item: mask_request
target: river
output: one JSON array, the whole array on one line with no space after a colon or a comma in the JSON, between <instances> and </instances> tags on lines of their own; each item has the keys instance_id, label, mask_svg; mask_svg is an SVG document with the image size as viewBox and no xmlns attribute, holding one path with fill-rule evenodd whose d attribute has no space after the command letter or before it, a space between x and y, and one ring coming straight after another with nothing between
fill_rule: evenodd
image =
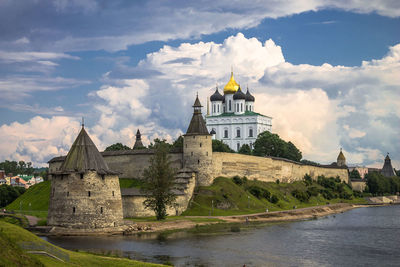
<instances>
[{"instance_id":1,"label":"river","mask_svg":"<svg viewBox=\"0 0 400 267\"><path fill-rule=\"evenodd\" d=\"M75 249L91 251L119 251L123 256L139 260L158 263L169 262L177 266L244 266L308 266L400 266L400 205L395 206L373 207L354 209L344 213L332 215L314 220L271 224L263 227L257 227L239 232L231 232L223 234L197 234L179 233L167 238L153 238L133 236L82 237L42 237L47 241L67 249Z\"/></svg>"}]
</instances>

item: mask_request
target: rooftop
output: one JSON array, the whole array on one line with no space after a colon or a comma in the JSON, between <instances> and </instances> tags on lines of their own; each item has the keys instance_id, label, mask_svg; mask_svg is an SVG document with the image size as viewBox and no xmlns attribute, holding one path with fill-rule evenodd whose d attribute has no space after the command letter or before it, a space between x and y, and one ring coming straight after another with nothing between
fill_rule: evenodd
<instances>
[{"instance_id":1,"label":"rooftop","mask_svg":"<svg viewBox=\"0 0 400 267\"><path fill-rule=\"evenodd\" d=\"M210 115L206 117L208 118L225 117L235 117L252 116L260 116L269 118L273 118L272 117L266 116L262 114L256 112L250 111L246 111L242 114L226 113L228 112L226 112L219 115Z\"/></svg>"}]
</instances>

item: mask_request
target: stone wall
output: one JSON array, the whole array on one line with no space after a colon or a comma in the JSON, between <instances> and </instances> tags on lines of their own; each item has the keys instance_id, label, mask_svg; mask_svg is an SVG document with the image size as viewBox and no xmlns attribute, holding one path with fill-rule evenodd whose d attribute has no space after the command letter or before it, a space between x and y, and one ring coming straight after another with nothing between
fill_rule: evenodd
<instances>
[{"instance_id":1,"label":"stone wall","mask_svg":"<svg viewBox=\"0 0 400 267\"><path fill-rule=\"evenodd\" d=\"M364 191L366 186L366 182L364 181L356 180L358 181L351 181L351 185L353 190L362 192Z\"/></svg>"},{"instance_id":2,"label":"stone wall","mask_svg":"<svg viewBox=\"0 0 400 267\"><path fill-rule=\"evenodd\" d=\"M298 180L302 180L305 174L309 174L315 180L320 174L329 177L334 177L339 176L342 181L349 182L348 172L346 168L321 167L306 165L292 161L278 158L268 157L259 157L232 153L214 152L213 155L213 178L220 176L231 177L236 175L245 176L249 179L256 179L267 182L274 182L278 179L282 182L287 182L289 183Z\"/></svg>"},{"instance_id":3,"label":"stone wall","mask_svg":"<svg viewBox=\"0 0 400 267\"><path fill-rule=\"evenodd\" d=\"M149 166L149 159L154 155L154 150L146 149L140 150L133 150L111 151L106 151L101 153L110 170L119 172L119 178L135 178L140 179L142 178L143 170ZM182 160L182 150L176 149L171 149L169 155L172 165L171 163L172 168L181 169L183 165ZM58 157L49 161L49 173L54 172L58 170L61 166L62 162L64 161L65 157Z\"/></svg>"},{"instance_id":4,"label":"stone wall","mask_svg":"<svg viewBox=\"0 0 400 267\"><path fill-rule=\"evenodd\" d=\"M130 191L122 189L123 193L122 199L123 212L124 218L141 217L146 217L155 216L154 211L145 208L143 203L146 199L146 195L142 194L141 195L139 190L135 190L135 194L124 193ZM191 199L193 195L194 190L196 183L196 178L195 173L191 173L189 178L187 180L184 190L177 195L176 201L176 205L173 205L173 207L167 207L167 215L172 216L179 215L186 210Z\"/></svg>"},{"instance_id":5,"label":"stone wall","mask_svg":"<svg viewBox=\"0 0 400 267\"><path fill-rule=\"evenodd\" d=\"M51 187L48 218L48 225L77 228L99 228L112 227L120 225L123 219L121 195L118 176L116 175L108 175L102 176L93 171L89 171L82 176L78 173L65 174L61 175L52 175L51 180Z\"/></svg>"}]
</instances>

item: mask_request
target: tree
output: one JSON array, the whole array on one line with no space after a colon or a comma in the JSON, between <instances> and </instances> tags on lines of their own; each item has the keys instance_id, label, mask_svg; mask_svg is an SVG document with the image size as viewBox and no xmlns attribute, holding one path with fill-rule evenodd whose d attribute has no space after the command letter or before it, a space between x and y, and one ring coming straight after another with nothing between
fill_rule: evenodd
<instances>
[{"instance_id":1,"label":"tree","mask_svg":"<svg viewBox=\"0 0 400 267\"><path fill-rule=\"evenodd\" d=\"M107 151L111 151L126 150L130 150L130 148L128 146L124 145L121 143L116 143L114 144L109 146L104 150Z\"/></svg>"},{"instance_id":2,"label":"tree","mask_svg":"<svg viewBox=\"0 0 400 267\"><path fill-rule=\"evenodd\" d=\"M227 145L221 141L219 140L212 140L212 151L215 152L227 152L234 153L234 150L233 150Z\"/></svg>"},{"instance_id":3,"label":"tree","mask_svg":"<svg viewBox=\"0 0 400 267\"><path fill-rule=\"evenodd\" d=\"M301 151L291 142L286 142L279 137L279 135L270 133L268 130L259 134L254 144L253 154L257 156L269 156L285 158L295 161L300 161L302 157Z\"/></svg>"},{"instance_id":4,"label":"tree","mask_svg":"<svg viewBox=\"0 0 400 267\"><path fill-rule=\"evenodd\" d=\"M349 178L351 179L358 180L356 179L361 179L360 172L359 174L358 170L354 169L349 173Z\"/></svg>"},{"instance_id":5,"label":"tree","mask_svg":"<svg viewBox=\"0 0 400 267\"><path fill-rule=\"evenodd\" d=\"M251 155L251 151L252 153L250 146L246 144L242 145L238 152L240 154L242 154Z\"/></svg>"},{"instance_id":6,"label":"tree","mask_svg":"<svg viewBox=\"0 0 400 267\"><path fill-rule=\"evenodd\" d=\"M0 207L4 207L11 203L22 194L25 192L25 188L21 187L13 187L8 185L2 184L4 185L0 185Z\"/></svg>"},{"instance_id":7,"label":"tree","mask_svg":"<svg viewBox=\"0 0 400 267\"><path fill-rule=\"evenodd\" d=\"M183 137L181 136L179 136L174 142L172 145L173 148L183 148Z\"/></svg>"},{"instance_id":8,"label":"tree","mask_svg":"<svg viewBox=\"0 0 400 267\"><path fill-rule=\"evenodd\" d=\"M165 140L167 139L162 139L162 140L158 138L155 138L154 141L154 143L150 143L148 147L150 149L156 149L157 146L161 144L161 145L165 145L166 147L170 148L172 145ZM183 146L183 143L182 144Z\"/></svg>"},{"instance_id":9,"label":"tree","mask_svg":"<svg viewBox=\"0 0 400 267\"><path fill-rule=\"evenodd\" d=\"M169 148L168 144L161 142L154 145L155 153L150 159L150 166L144 170L143 174L145 182L142 188L142 191L147 194L147 199L143 203L145 207L154 211L156 215L157 220L163 220L167 216L166 207L168 206L172 207L176 198L176 197L171 191L174 184L174 181L176 170L172 168L168 154Z\"/></svg>"}]
</instances>

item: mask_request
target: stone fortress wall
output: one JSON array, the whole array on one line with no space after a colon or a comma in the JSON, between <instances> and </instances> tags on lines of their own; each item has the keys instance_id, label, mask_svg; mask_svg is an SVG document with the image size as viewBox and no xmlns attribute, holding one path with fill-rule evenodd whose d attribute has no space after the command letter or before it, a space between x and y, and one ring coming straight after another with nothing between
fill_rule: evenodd
<instances>
[{"instance_id":1,"label":"stone fortress wall","mask_svg":"<svg viewBox=\"0 0 400 267\"><path fill-rule=\"evenodd\" d=\"M231 177L236 175L245 176L251 180L255 179L267 182L274 182L278 179L282 182L290 183L296 181L302 180L305 174L309 174L313 179L317 179L318 176L323 175L326 177L335 177L339 176L341 180L347 183L349 182L349 178L347 168L334 167L328 166L311 166L285 159L272 157L261 157L232 153L213 152L213 171L212 176L215 178L219 176Z\"/></svg>"}]
</instances>

